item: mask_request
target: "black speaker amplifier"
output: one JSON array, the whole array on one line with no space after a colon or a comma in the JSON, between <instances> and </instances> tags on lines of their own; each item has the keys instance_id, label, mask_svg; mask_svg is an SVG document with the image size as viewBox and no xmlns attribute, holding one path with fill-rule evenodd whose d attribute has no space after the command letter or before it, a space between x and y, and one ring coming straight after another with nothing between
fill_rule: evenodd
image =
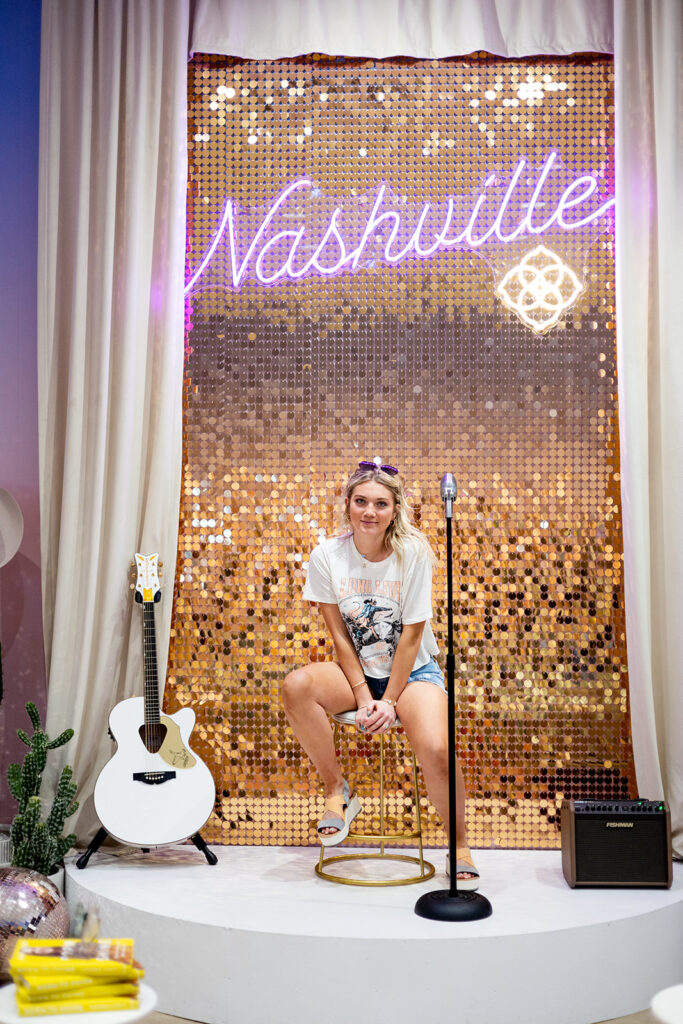
<instances>
[{"instance_id":1,"label":"black speaker amplifier","mask_svg":"<svg viewBox=\"0 0 683 1024\"><path fill-rule=\"evenodd\" d=\"M640 799L616 802L564 800L561 809L561 834L562 866L565 879L571 887L670 887L672 883L671 831L669 810L665 802Z\"/></svg>"}]
</instances>

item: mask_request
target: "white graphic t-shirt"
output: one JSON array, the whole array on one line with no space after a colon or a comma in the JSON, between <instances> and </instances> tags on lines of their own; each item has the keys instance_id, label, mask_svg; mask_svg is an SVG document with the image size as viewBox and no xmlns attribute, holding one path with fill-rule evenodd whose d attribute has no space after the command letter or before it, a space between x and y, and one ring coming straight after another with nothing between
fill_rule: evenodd
<instances>
[{"instance_id":1,"label":"white graphic t-shirt","mask_svg":"<svg viewBox=\"0 0 683 1024\"><path fill-rule=\"evenodd\" d=\"M373 678L388 677L403 625L425 621L425 626L413 670L425 664L439 652L429 622L432 616L431 599L431 562L410 544L400 565L394 553L383 561L366 563L355 547L352 534L325 540L312 551L303 597L310 602L337 604L361 663L364 673Z\"/></svg>"}]
</instances>

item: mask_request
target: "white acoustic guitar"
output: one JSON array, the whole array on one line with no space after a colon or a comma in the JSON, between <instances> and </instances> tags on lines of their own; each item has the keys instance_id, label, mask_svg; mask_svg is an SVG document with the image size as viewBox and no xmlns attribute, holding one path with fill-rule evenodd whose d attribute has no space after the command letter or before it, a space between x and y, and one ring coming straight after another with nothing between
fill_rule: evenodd
<instances>
[{"instance_id":1,"label":"white acoustic guitar","mask_svg":"<svg viewBox=\"0 0 683 1024\"><path fill-rule=\"evenodd\" d=\"M216 796L214 780L208 768L189 747L189 739L196 718L192 708L183 708L173 714L160 714L154 609L161 596L158 573L158 554L144 556L136 553L135 600L143 606L144 697L135 697L122 701L113 708L109 720L110 733L118 745L117 751L100 773L94 791L95 809L106 833L125 844L146 849L177 842L191 838L213 864L216 855L210 854L198 833L211 814Z\"/></svg>"}]
</instances>

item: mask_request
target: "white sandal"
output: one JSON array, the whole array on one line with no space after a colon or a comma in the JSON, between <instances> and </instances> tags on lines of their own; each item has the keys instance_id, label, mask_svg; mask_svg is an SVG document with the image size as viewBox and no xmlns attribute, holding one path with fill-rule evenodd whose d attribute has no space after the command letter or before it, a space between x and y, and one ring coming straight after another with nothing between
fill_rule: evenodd
<instances>
[{"instance_id":1,"label":"white sandal","mask_svg":"<svg viewBox=\"0 0 683 1024\"><path fill-rule=\"evenodd\" d=\"M461 847L456 850L457 861L456 864L456 875L460 873L468 873L476 877L464 879L456 878L457 889L464 891L476 891L479 886L480 877L479 872L473 864L470 851L468 847ZM448 851L446 854L446 875L450 878L450 856Z\"/></svg>"},{"instance_id":2,"label":"white sandal","mask_svg":"<svg viewBox=\"0 0 683 1024\"><path fill-rule=\"evenodd\" d=\"M336 845L342 842L347 838L351 824L361 811L361 805L357 794L351 796L348 784L344 779L343 786L343 793L334 795L327 798L325 804L325 810L326 816L318 822L317 829L321 844L326 847ZM336 832L329 834L324 834L320 831L325 828L336 828Z\"/></svg>"}]
</instances>

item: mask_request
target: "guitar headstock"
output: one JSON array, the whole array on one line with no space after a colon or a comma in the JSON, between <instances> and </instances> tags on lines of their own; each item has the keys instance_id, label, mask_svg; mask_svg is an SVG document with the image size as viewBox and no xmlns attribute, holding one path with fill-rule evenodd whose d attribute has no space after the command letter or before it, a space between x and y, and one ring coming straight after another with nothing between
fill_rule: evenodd
<instances>
[{"instance_id":1,"label":"guitar headstock","mask_svg":"<svg viewBox=\"0 0 683 1024\"><path fill-rule=\"evenodd\" d=\"M135 599L138 603L145 603L158 602L161 597L161 590L159 580L159 570L162 564L157 553L149 555L142 555L136 552L135 559L136 580L134 585Z\"/></svg>"}]
</instances>

